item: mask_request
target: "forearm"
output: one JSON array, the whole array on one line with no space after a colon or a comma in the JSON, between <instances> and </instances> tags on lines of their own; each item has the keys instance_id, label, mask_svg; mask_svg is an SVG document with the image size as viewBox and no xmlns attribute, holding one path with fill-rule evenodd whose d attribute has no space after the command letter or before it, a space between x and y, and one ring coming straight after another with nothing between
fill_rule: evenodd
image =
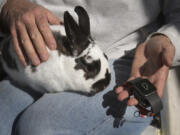
<instances>
[{"instance_id":1,"label":"forearm","mask_svg":"<svg viewBox=\"0 0 180 135\"><path fill-rule=\"evenodd\" d=\"M3 23L2 13L1 13L4 6L8 0L1 0L0 3L0 40L3 36L3 29L2 31L3 25L2 27Z\"/></svg>"},{"instance_id":2,"label":"forearm","mask_svg":"<svg viewBox=\"0 0 180 135\"><path fill-rule=\"evenodd\" d=\"M0 3L0 13L1 15L1 11L4 5L7 1L8 0L1 0ZM0 17L0 19L1 20L0 23L0 39L2 36L2 31L1 26L1 21L2 21Z\"/></svg>"}]
</instances>

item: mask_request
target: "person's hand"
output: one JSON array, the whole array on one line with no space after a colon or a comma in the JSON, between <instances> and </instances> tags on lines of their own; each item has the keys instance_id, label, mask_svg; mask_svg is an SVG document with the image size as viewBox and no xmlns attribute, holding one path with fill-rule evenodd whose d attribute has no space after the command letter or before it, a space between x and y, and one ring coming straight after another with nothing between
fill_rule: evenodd
<instances>
[{"instance_id":1,"label":"person's hand","mask_svg":"<svg viewBox=\"0 0 180 135\"><path fill-rule=\"evenodd\" d=\"M1 12L1 19L3 27L7 28L10 33L11 33L13 40L14 48L20 60L25 66L28 64L28 59L35 66L39 65L42 61L46 61L48 59L49 55L46 46L48 46L51 50L56 49L56 42L51 31L49 27L49 24L60 24L61 22L55 15L48 10L42 7L27 0L8 0L6 4L4 6Z\"/></svg>"},{"instance_id":2,"label":"person's hand","mask_svg":"<svg viewBox=\"0 0 180 135\"><path fill-rule=\"evenodd\" d=\"M148 79L150 82L154 84L157 90L159 96L162 97L163 95L164 90L168 74L169 67L171 66L175 53L175 49L168 38L163 35L156 35L144 43L140 44L136 50L136 51L132 67L131 74L129 80L132 80L139 77ZM118 94L118 100L122 101L130 96L131 96L126 88L122 86L121 86L116 89L116 93ZM138 102L134 97L130 97L128 101L128 105L133 106L138 104Z\"/></svg>"}]
</instances>

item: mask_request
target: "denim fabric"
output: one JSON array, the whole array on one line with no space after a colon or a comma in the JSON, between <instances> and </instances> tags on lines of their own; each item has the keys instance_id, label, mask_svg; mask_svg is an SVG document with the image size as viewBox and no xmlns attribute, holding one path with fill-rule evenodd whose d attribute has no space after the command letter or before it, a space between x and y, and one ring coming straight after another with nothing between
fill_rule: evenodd
<instances>
[{"instance_id":1,"label":"denim fabric","mask_svg":"<svg viewBox=\"0 0 180 135\"><path fill-rule=\"evenodd\" d=\"M112 80L110 86L106 90L91 97L87 97L87 96L69 92L64 92L53 94L46 94L33 103L33 98L25 92L16 88L7 81L0 82L1 87L0 88L0 135L11 135L12 126L14 125L15 129L12 134L13 135L140 135L143 131L149 124L152 118L143 119L138 117L134 117L135 107L128 107L125 117L126 121L122 127L117 128L113 128L113 123L114 119L111 115L109 116L106 115L106 111L107 109L102 106L103 99L103 95L107 93L110 90L112 90L115 84L115 76L113 72ZM113 66L116 73L116 77L119 84L120 84L129 78L129 72L131 68L131 60L125 59L119 59L118 61L114 62ZM14 124L15 119L18 121ZM17 118L18 114L20 116Z\"/></svg>"},{"instance_id":2,"label":"denim fabric","mask_svg":"<svg viewBox=\"0 0 180 135\"><path fill-rule=\"evenodd\" d=\"M21 113L31 104L34 102L34 99L28 94L19 89L11 84L8 80L3 80L5 81L0 82L0 135L11 135L11 130L12 132L13 125L20 114Z\"/></svg>"}]
</instances>

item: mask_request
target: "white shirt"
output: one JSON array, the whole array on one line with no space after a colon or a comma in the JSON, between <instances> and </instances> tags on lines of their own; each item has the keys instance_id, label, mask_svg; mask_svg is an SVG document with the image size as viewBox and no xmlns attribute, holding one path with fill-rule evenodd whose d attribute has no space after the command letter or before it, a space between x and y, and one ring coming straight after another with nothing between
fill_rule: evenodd
<instances>
[{"instance_id":1,"label":"white shirt","mask_svg":"<svg viewBox=\"0 0 180 135\"><path fill-rule=\"evenodd\" d=\"M76 15L73 10L75 6L80 5L84 7L87 11L90 17L91 29L92 36L96 41L104 52L111 58L114 59L118 58L122 56L126 50L130 50L136 47L140 43L146 40L149 35L155 32L158 32L164 34L169 37L169 38L175 47L176 51L175 57L173 62L173 66L180 65L180 0L30 0L47 8L63 20L63 13L67 10L71 12L75 17ZM165 18L165 24L161 25L157 19L161 11Z\"/></svg>"}]
</instances>

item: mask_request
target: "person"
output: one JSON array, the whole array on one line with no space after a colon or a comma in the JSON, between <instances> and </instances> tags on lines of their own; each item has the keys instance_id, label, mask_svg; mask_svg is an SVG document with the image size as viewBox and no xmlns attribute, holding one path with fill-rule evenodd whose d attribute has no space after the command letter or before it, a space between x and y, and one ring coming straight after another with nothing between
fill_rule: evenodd
<instances>
[{"instance_id":1,"label":"person","mask_svg":"<svg viewBox=\"0 0 180 135\"><path fill-rule=\"evenodd\" d=\"M1 81L0 86L0 135L16 134L21 135L53 135L57 134L64 135L79 135L83 134L104 135L140 135L150 123L151 118L143 119L138 117L134 117L135 107L128 107L125 115L126 123L120 128L114 129L112 125L113 121L112 117L106 115L105 110L102 106L103 99L103 95L107 93L114 85L118 85L116 91L118 100L122 101L130 96L127 90L121 84L124 82L138 77L147 78L156 86L159 96L162 97L168 75L169 67L179 65L180 61L180 37L179 33L180 29L180 0L150 0L152 1L140 0L132 1L128 0L124 1L114 0L115 1L101 0L94 1L88 0L33 0L7 0L7 2L1 2L1 32L6 31L12 35L14 48L19 58L24 66L28 66L27 57L33 65L38 66L39 64L48 60L49 55L46 46L52 50L56 49L57 45L50 30L49 25L63 25L62 15L65 10L72 11L77 4L85 7L90 15L92 34L101 48L108 56L111 60L111 68L114 72L111 84L106 90L92 97L88 97L73 93L43 94L45 95L37 97L37 93L32 93L19 89L8 80ZM128 101L129 106L138 105L138 101L132 97ZM164 21L161 21L160 17L163 17Z\"/></svg>"}]
</instances>

